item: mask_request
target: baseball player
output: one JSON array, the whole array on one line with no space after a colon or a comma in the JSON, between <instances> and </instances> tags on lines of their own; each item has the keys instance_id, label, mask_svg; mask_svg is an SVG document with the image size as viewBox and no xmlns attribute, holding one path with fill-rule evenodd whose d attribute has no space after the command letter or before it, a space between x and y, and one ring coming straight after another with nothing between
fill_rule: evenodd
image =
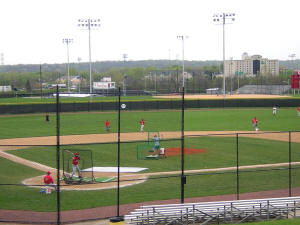
<instances>
[{"instance_id":1,"label":"baseball player","mask_svg":"<svg viewBox=\"0 0 300 225\"><path fill-rule=\"evenodd\" d=\"M300 118L300 107L297 108L298 115Z\"/></svg>"},{"instance_id":2,"label":"baseball player","mask_svg":"<svg viewBox=\"0 0 300 225\"><path fill-rule=\"evenodd\" d=\"M153 138L154 144L154 146L152 150L153 154L154 155L155 155L159 154L160 144L160 138L155 134Z\"/></svg>"},{"instance_id":3,"label":"baseball player","mask_svg":"<svg viewBox=\"0 0 300 225\"><path fill-rule=\"evenodd\" d=\"M48 191L51 190L53 187L56 191L56 184L54 184L54 181L51 175L51 173L49 170L46 175L43 177L45 178L43 178L46 190L47 190L46 193L52 193L50 192Z\"/></svg>"},{"instance_id":4,"label":"baseball player","mask_svg":"<svg viewBox=\"0 0 300 225\"><path fill-rule=\"evenodd\" d=\"M253 127L255 131L256 131L260 130L258 128L258 121L256 117L255 116L252 120Z\"/></svg>"},{"instance_id":5,"label":"baseball player","mask_svg":"<svg viewBox=\"0 0 300 225\"><path fill-rule=\"evenodd\" d=\"M105 122L106 132L109 133L110 131L110 124L109 120L106 120Z\"/></svg>"},{"instance_id":6,"label":"baseball player","mask_svg":"<svg viewBox=\"0 0 300 225\"><path fill-rule=\"evenodd\" d=\"M277 107L275 105L273 108L273 116L275 116L277 112Z\"/></svg>"},{"instance_id":7,"label":"baseball player","mask_svg":"<svg viewBox=\"0 0 300 225\"><path fill-rule=\"evenodd\" d=\"M140 122L140 132L144 132L144 127L145 123L144 119L141 119Z\"/></svg>"},{"instance_id":8,"label":"baseball player","mask_svg":"<svg viewBox=\"0 0 300 225\"><path fill-rule=\"evenodd\" d=\"M82 178L80 172L79 164L80 156L79 158L79 153L77 152L74 154L71 152L67 150L65 150L73 155L72 162L72 173L70 177L70 179L72 179L76 172L77 171L79 179L80 178Z\"/></svg>"}]
</instances>

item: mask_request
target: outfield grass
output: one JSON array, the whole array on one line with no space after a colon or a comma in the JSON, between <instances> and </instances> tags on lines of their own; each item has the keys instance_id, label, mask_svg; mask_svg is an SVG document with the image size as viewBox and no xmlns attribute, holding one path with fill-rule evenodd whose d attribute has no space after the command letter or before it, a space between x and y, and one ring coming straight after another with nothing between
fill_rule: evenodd
<instances>
[{"instance_id":1,"label":"outfield grass","mask_svg":"<svg viewBox=\"0 0 300 225\"><path fill-rule=\"evenodd\" d=\"M25 97L5 98L0 98L0 105L5 105L24 104L48 104L50 103L55 104L56 102L56 97L54 96L52 97L43 98L39 97ZM94 98L86 97L77 98L73 97L61 97L60 100L61 103L78 103L99 102L113 102L118 101L118 96L112 96L108 97L92 97ZM152 96L122 96L122 101L138 101L142 100L146 101L159 100L156 98L152 98ZM164 101L167 99L162 99L160 100Z\"/></svg>"},{"instance_id":2,"label":"outfield grass","mask_svg":"<svg viewBox=\"0 0 300 225\"><path fill-rule=\"evenodd\" d=\"M287 108L279 109L275 118L272 114L272 109L250 108L252 109L241 109L187 110L185 112L185 130L195 131L200 130L212 131L235 130L253 130L251 120L255 116L258 118L260 131L282 131L299 130L300 126L300 119L297 115L296 109L292 108ZM45 114L35 114L33 115L0 116L0 138L7 138L41 136L52 136L56 135L56 120L55 114L50 115L50 123L45 122ZM139 122L141 118L145 118L145 131L181 131L181 111L140 111L136 112L128 111L122 111L121 116L121 132L135 132L139 131ZM104 123L107 118L111 123L111 132L117 132L117 120L118 116L116 112L96 113L97 112L83 113L62 113L60 120L61 135L84 134L106 133Z\"/></svg>"}]
</instances>

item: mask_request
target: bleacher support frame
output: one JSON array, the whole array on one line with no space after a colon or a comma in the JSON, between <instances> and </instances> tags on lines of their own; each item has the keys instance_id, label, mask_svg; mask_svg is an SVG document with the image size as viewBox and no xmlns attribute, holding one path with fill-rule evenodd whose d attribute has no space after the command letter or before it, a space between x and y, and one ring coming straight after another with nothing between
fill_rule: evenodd
<instances>
[{"instance_id":1,"label":"bleacher support frame","mask_svg":"<svg viewBox=\"0 0 300 225\"><path fill-rule=\"evenodd\" d=\"M155 225L162 224L167 225L176 224L195 224L195 223L203 225L208 224L214 224L225 223L238 224L244 222L250 222L266 220L273 220L280 219L295 218L297 210L300 210L300 197L290 197L286 198L257 199L249 200L241 200L217 202L193 203L178 204L142 206L138 209L134 210L131 214L124 217L127 224L132 224L139 225L150 224Z\"/></svg>"}]
</instances>

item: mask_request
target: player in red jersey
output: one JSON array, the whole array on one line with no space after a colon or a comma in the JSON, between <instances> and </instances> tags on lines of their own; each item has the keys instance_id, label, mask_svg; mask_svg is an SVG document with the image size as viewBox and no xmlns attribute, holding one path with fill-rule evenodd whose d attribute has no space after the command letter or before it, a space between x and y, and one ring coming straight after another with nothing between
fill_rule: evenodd
<instances>
[{"instance_id":1,"label":"player in red jersey","mask_svg":"<svg viewBox=\"0 0 300 225\"><path fill-rule=\"evenodd\" d=\"M109 133L110 131L110 123L107 119L105 122L106 132Z\"/></svg>"},{"instance_id":2,"label":"player in red jersey","mask_svg":"<svg viewBox=\"0 0 300 225\"><path fill-rule=\"evenodd\" d=\"M253 127L255 131L256 131L260 130L258 128L258 121L256 117L255 116L252 120Z\"/></svg>"},{"instance_id":3,"label":"player in red jersey","mask_svg":"<svg viewBox=\"0 0 300 225\"><path fill-rule=\"evenodd\" d=\"M56 184L54 184L54 181L51 175L51 173L49 170L46 175L43 177L45 178L43 178L46 190L46 193L51 193L51 190L54 188L56 191Z\"/></svg>"},{"instance_id":4,"label":"player in red jersey","mask_svg":"<svg viewBox=\"0 0 300 225\"><path fill-rule=\"evenodd\" d=\"M141 119L140 122L140 132L144 132L144 127L145 123L144 119Z\"/></svg>"},{"instance_id":5,"label":"player in red jersey","mask_svg":"<svg viewBox=\"0 0 300 225\"><path fill-rule=\"evenodd\" d=\"M70 177L72 180L73 175L74 176L76 172L77 171L79 179L80 177L81 179L79 164L80 156L79 158L79 153L76 152L75 154L71 153L74 155L72 159L72 173Z\"/></svg>"}]
</instances>

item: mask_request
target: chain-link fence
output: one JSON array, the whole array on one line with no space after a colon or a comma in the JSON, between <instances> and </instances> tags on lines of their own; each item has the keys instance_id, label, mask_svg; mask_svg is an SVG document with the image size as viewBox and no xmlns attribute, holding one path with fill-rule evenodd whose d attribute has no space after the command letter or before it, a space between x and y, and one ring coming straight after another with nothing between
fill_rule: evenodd
<instances>
[{"instance_id":1,"label":"chain-link fence","mask_svg":"<svg viewBox=\"0 0 300 225\"><path fill-rule=\"evenodd\" d=\"M0 221L46 224L51 223L62 223L105 218L124 215L139 204L166 202L179 203L197 201L202 197L217 196L221 199L243 199L245 193L251 193L258 198L265 196L270 197L296 196L300 191L299 175L300 151L300 131L283 132L212 132L208 133L184 131L184 101L181 102L181 110L175 110L172 117L167 117L177 131L164 131L161 122L164 118L154 118L153 130L139 130L139 123L136 132L128 132L125 122L133 126L137 118L118 102L118 112L104 114L110 123L106 128L104 122L87 115L92 123L99 123L99 130L88 134L76 114L72 114L67 117L60 112L60 105L58 96L56 116L51 116L50 121L42 120L28 124L27 132L40 131L40 135L30 138L30 134L18 134L29 138L8 138L0 140L0 166L2 173L0 187ZM46 175L52 176L54 182L45 183ZM69 135L71 130L78 130L77 135ZM44 132L46 126L51 128Z\"/></svg>"}]
</instances>

